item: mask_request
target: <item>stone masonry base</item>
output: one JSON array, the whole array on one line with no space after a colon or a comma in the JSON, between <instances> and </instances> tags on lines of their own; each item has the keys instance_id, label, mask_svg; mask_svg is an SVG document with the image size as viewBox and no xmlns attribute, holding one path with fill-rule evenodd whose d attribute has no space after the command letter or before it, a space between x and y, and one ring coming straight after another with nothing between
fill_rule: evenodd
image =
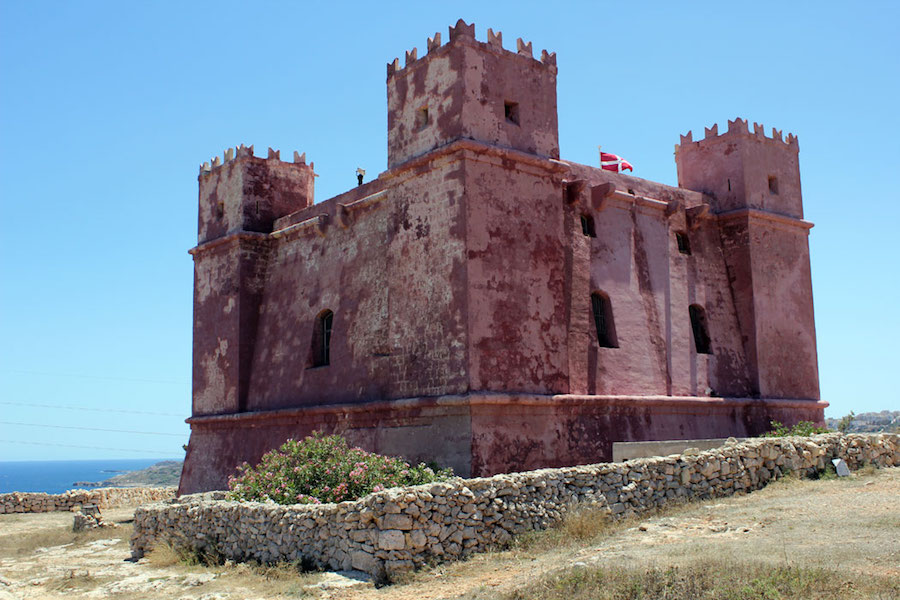
<instances>
[{"instance_id":1,"label":"stone masonry base","mask_svg":"<svg viewBox=\"0 0 900 600\"><path fill-rule=\"evenodd\" d=\"M180 495L227 488L227 479L244 460L254 465L264 453L291 438L300 439L317 430L342 434L353 445L382 454L401 456L412 462L434 461L443 467L450 465L459 476L486 476L506 472L612 461L612 442L756 436L768 430L772 419L790 425L802 420L823 424L825 402L812 400L754 399L657 396L592 396L469 393L465 395L410 399L350 405L327 405L269 411L195 417L189 419L192 433L179 490Z\"/></svg>"}]
</instances>

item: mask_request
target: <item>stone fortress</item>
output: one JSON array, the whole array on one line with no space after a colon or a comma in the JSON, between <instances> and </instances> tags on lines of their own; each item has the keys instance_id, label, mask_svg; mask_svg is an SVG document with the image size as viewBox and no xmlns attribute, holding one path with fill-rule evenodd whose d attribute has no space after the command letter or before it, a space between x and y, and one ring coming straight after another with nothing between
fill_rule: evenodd
<instances>
[{"instance_id":1,"label":"stone fortress","mask_svg":"<svg viewBox=\"0 0 900 600\"><path fill-rule=\"evenodd\" d=\"M809 222L803 220L797 138L735 119L722 134L715 125L697 142L689 132L675 149L678 188L559 159L555 54L543 51L537 60L530 45L517 40L517 52L504 49L501 34L488 30L487 43L476 40L474 26L458 21L444 45L437 33L420 59L415 49L387 66L388 168L378 178L318 204L313 203L314 166L298 153L287 163L272 149L264 159L243 145L200 167L198 241L195 248L193 402L190 440L179 493L223 489L238 463L255 461L267 450L316 430L338 432L365 449L452 466L459 475L472 476L610 460L613 441L743 436L764 432L770 420L822 422L825 403L820 401L808 244Z\"/></svg>"}]
</instances>

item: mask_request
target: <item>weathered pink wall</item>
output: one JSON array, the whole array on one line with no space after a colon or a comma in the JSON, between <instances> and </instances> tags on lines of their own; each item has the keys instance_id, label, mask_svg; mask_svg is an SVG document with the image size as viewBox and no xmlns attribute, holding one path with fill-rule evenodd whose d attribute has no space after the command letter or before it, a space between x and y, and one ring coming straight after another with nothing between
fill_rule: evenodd
<instances>
[{"instance_id":1,"label":"weathered pink wall","mask_svg":"<svg viewBox=\"0 0 900 600\"><path fill-rule=\"evenodd\" d=\"M511 156L468 153L465 164L468 211L467 253L468 265L469 329L470 389L475 390L563 393L568 392L566 343L564 259L565 245L562 226L559 177L550 169L517 161Z\"/></svg>"},{"instance_id":2,"label":"weathered pink wall","mask_svg":"<svg viewBox=\"0 0 900 600\"><path fill-rule=\"evenodd\" d=\"M288 232L274 241L261 308L248 410L257 410L324 403L361 401L460 392L466 390L465 345L465 280L462 164L449 162L430 170L374 184L366 192L384 192L384 196L350 212L344 228L335 216L339 204L351 204L354 199L340 197L313 207L293 219L299 222L316 214L330 215L323 235L314 225ZM312 368L311 347L316 316L327 308L335 312L330 366Z\"/></svg>"}]
</instances>

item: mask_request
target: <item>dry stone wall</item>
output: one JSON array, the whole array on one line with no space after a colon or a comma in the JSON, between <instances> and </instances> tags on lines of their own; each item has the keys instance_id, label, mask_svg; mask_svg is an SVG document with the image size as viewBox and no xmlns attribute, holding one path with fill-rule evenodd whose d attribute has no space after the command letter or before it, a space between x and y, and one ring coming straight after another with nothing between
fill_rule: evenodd
<instances>
[{"instance_id":1,"label":"dry stone wall","mask_svg":"<svg viewBox=\"0 0 900 600\"><path fill-rule=\"evenodd\" d=\"M351 502L323 505L286 505L225 501L223 492L193 495L136 509L131 553L138 558L158 543L166 543L237 561L254 560L263 562L298 561L330 569L356 569L378 576L416 568L430 561L452 560L507 543L514 535L557 524L572 507L590 505L617 519L687 500L726 496L758 489L774 478L789 474L809 475L823 470L832 458L843 458L852 470L868 463L883 467L900 465L900 436L893 434L863 435L824 434L808 438L773 438L731 442L722 447L702 452L690 448L680 455L510 474L388 490Z\"/></svg>"},{"instance_id":2,"label":"dry stone wall","mask_svg":"<svg viewBox=\"0 0 900 600\"><path fill-rule=\"evenodd\" d=\"M176 487L137 487L135 488L99 488L91 490L72 490L59 494L17 492L0 494L0 514L9 513L31 513L38 512L71 511L76 507L88 504L98 505L101 509L135 505L171 499L175 497Z\"/></svg>"}]
</instances>

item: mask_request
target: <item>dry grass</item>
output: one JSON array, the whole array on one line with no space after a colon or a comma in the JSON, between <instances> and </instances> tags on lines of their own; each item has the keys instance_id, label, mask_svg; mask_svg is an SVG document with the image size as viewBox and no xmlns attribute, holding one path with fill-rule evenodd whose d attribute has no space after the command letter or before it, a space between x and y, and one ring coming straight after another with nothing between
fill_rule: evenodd
<instances>
[{"instance_id":1,"label":"dry grass","mask_svg":"<svg viewBox=\"0 0 900 600\"><path fill-rule=\"evenodd\" d=\"M75 570L70 570L64 575L47 583L47 589L56 592L84 592L94 589L100 585L101 581L90 573L88 570L81 571Z\"/></svg>"},{"instance_id":2,"label":"dry grass","mask_svg":"<svg viewBox=\"0 0 900 600\"><path fill-rule=\"evenodd\" d=\"M146 555L149 566L162 571L175 572L180 574L197 573L215 574L215 579L204 585L204 590L210 593L218 591L226 592L241 589L266 598L300 598L315 596L306 587L317 583L323 574L305 569L301 564L289 563L263 564L255 562L237 563L223 560L218 555L199 552L191 549L183 549L168 543L159 543Z\"/></svg>"},{"instance_id":3,"label":"dry grass","mask_svg":"<svg viewBox=\"0 0 900 600\"><path fill-rule=\"evenodd\" d=\"M0 537L0 556L21 556L31 554L39 549L66 545L81 546L97 540L118 538L127 541L131 536L131 527L101 528L93 529L80 532L73 532L71 526L41 529L27 535L12 535Z\"/></svg>"},{"instance_id":4,"label":"dry grass","mask_svg":"<svg viewBox=\"0 0 900 600\"><path fill-rule=\"evenodd\" d=\"M816 568L791 566L775 568L765 565L713 561L684 567L653 567L645 569L576 568L546 576L522 588L494 597L509 600L636 600L644 599L691 600L807 600L858 599L885 600L900 598L900 583L895 579L865 576ZM485 598L482 592L477 597Z\"/></svg>"},{"instance_id":5,"label":"dry grass","mask_svg":"<svg viewBox=\"0 0 900 600\"><path fill-rule=\"evenodd\" d=\"M635 526L650 517L677 514L693 504L687 502L673 503L663 508L646 512L636 516L612 520L605 509L594 507L575 507L567 513L561 523L546 530L530 531L516 536L509 544L510 550L532 554L553 551L561 551L581 547L586 544L595 543Z\"/></svg>"}]
</instances>

